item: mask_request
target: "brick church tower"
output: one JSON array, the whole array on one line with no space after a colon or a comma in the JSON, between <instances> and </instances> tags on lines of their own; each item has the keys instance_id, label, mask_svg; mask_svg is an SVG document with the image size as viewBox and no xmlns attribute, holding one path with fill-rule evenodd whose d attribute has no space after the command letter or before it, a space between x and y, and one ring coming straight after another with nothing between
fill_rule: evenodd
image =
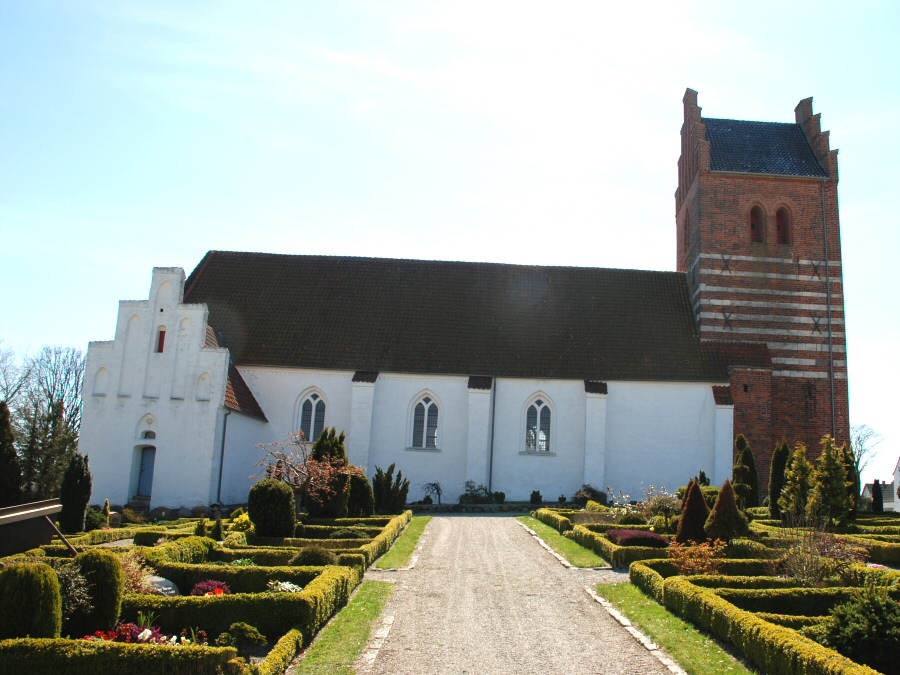
<instances>
[{"instance_id":1,"label":"brick church tower","mask_svg":"<svg viewBox=\"0 0 900 675\"><path fill-rule=\"evenodd\" d=\"M795 109L795 124L704 118L694 90L685 92L678 188L676 193L677 269L686 273L697 327L705 348L729 359L730 395L734 403L734 432L745 434L754 449L762 485L767 481L770 457L777 441L805 441L812 456L817 456L821 437L831 432L839 443L849 440L848 386L837 187L838 181L837 150L830 150L829 132L820 130L820 114L813 114L811 98L802 100Z\"/></svg>"}]
</instances>

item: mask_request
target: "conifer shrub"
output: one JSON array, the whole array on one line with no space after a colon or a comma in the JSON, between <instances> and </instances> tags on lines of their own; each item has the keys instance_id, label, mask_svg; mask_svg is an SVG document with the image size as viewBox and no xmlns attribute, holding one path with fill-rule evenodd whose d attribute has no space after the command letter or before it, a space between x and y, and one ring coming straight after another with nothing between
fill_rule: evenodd
<instances>
[{"instance_id":1,"label":"conifer shrub","mask_svg":"<svg viewBox=\"0 0 900 675\"><path fill-rule=\"evenodd\" d=\"M75 556L75 561L88 583L93 609L84 619L85 624L83 633L87 634L99 630L113 630L117 624L125 591L125 581L121 563L115 554L94 547Z\"/></svg>"},{"instance_id":2,"label":"conifer shrub","mask_svg":"<svg viewBox=\"0 0 900 675\"><path fill-rule=\"evenodd\" d=\"M217 513L215 523L213 528L209 536L215 541L222 541L224 537L224 530L223 521L221 515Z\"/></svg>"},{"instance_id":3,"label":"conifer shrub","mask_svg":"<svg viewBox=\"0 0 900 675\"><path fill-rule=\"evenodd\" d=\"M609 540L618 546L646 546L660 548L666 548L670 542L668 538L651 531L623 529L613 529L607 531L606 535Z\"/></svg>"},{"instance_id":4,"label":"conifer shrub","mask_svg":"<svg viewBox=\"0 0 900 675\"><path fill-rule=\"evenodd\" d=\"M826 518L829 524L841 518L849 511L851 506L847 491L847 477L845 468L840 459L840 453L834 444L834 440L829 434L821 440L822 450L813 475L813 486L809 494L806 510L807 517L812 518L819 517Z\"/></svg>"},{"instance_id":5,"label":"conifer shrub","mask_svg":"<svg viewBox=\"0 0 900 675\"><path fill-rule=\"evenodd\" d=\"M707 534L712 538L727 542L737 537L745 536L749 531L749 524L746 518L738 508L733 488L730 481L726 480L720 491L716 502L705 523L704 528Z\"/></svg>"},{"instance_id":6,"label":"conifer shrub","mask_svg":"<svg viewBox=\"0 0 900 675\"><path fill-rule=\"evenodd\" d=\"M230 513L229 518L233 520L238 518L246 512L243 507L238 507Z\"/></svg>"},{"instance_id":7,"label":"conifer shrub","mask_svg":"<svg viewBox=\"0 0 900 675\"><path fill-rule=\"evenodd\" d=\"M735 447L736 451L732 478L733 488L741 508L754 507L758 506L759 502L758 474L750 444L742 434L738 434L735 441Z\"/></svg>"},{"instance_id":8,"label":"conifer shrub","mask_svg":"<svg viewBox=\"0 0 900 675\"><path fill-rule=\"evenodd\" d=\"M875 479L873 483L872 496L872 513L879 514L884 514L883 499L883 495L881 485L878 479Z\"/></svg>"},{"instance_id":9,"label":"conifer shrub","mask_svg":"<svg viewBox=\"0 0 900 675\"><path fill-rule=\"evenodd\" d=\"M215 644L221 647L236 647L240 656L245 657L249 657L253 648L262 646L267 643L265 636L261 634L257 628L244 622L235 622L230 625L228 631L222 632L218 637Z\"/></svg>"},{"instance_id":10,"label":"conifer shrub","mask_svg":"<svg viewBox=\"0 0 900 675\"><path fill-rule=\"evenodd\" d=\"M104 518L104 522L103 527L109 527L110 514L111 512L110 503L108 499L105 499L103 507L101 511Z\"/></svg>"},{"instance_id":11,"label":"conifer shrub","mask_svg":"<svg viewBox=\"0 0 900 675\"><path fill-rule=\"evenodd\" d=\"M8 565L0 571L0 640L4 639L25 637L40 638L59 638L62 624L62 599L57 574L50 566L43 563L17 563Z\"/></svg>"},{"instance_id":12,"label":"conifer shrub","mask_svg":"<svg viewBox=\"0 0 900 675\"><path fill-rule=\"evenodd\" d=\"M376 514L398 514L402 512L406 502L411 481L403 478L402 471L398 471L397 476L392 476L396 465L392 463L386 471L376 466L376 473L372 480Z\"/></svg>"},{"instance_id":13,"label":"conifer shrub","mask_svg":"<svg viewBox=\"0 0 900 675\"><path fill-rule=\"evenodd\" d=\"M92 506L88 506L85 512L84 531L89 532L95 530L101 529L108 526L108 519L103 515L102 511Z\"/></svg>"},{"instance_id":14,"label":"conifer shrub","mask_svg":"<svg viewBox=\"0 0 900 675\"><path fill-rule=\"evenodd\" d=\"M768 502L770 518L775 519L781 518L781 510L778 501L781 496L785 480L785 472L791 454L786 440L784 439L777 445L772 457L770 468L770 475L768 489L769 491Z\"/></svg>"},{"instance_id":15,"label":"conifer shrub","mask_svg":"<svg viewBox=\"0 0 900 675\"><path fill-rule=\"evenodd\" d=\"M196 536L207 537L207 526L205 517L201 517L197 523L194 529L194 535Z\"/></svg>"},{"instance_id":16,"label":"conifer shrub","mask_svg":"<svg viewBox=\"0 0 900 675\"><path fill-rule=\"evenodd\" d=\"M783 516L791 517L795 522L805 517L813 471L813 468L806 456L807 448L803 443L798 442L785 470L785 480L778 503Z\"/></svg>"},{"instance_id":17,"label":"conifer shrub","mask_svg":"<svg viewBox=\"0 0 900 675\"><path fill-rule=\"evenodd\" d=\"M92 492L92 478L90 470L88 457L76 452L72 457L65 471L60 489L60 498L62 505L62 510L59 515L61 528L64 532L71 533L85 531L85 515Z\"/></svg>"},{"instance_id":18,"label":"conifer shrub","mask_svg":"<svg viewBox=\"0 0 900 675\"><path fill-rule=\"evenodd\" d=\"M369 517L373 515L375 511L375 500L373 488L371 483L361 469L357 467L349 467L349 497L347 505L347 516L352 518L365 517Z\"/></svg>"},{"instance_id":19,"label":"conifer shrub","mask_svg":"<svg viewBox=\"0 0 900 675\"><path fill-rule=\"evenodd\" d=\"M339 563L337 555L331 551L317 546L302 547L295 556L287 563L291 566L315 566L336 565Z\"/></svg>"},{"instance_id":20,"label":"conifer shrub","mask_svg":"<svg viewBox=\"0 0 900 675\"><path fill-rule=\"evenodd\" d=\"M9 407L5 401L0 401L0 507L11 506L19 503L21 484L21 471L15 446L16 433L11 423Z\"/></svg>"},{"instance_id":21,"label":"conifer shrub","mask_svg":"<svg viewBox=\"0 0 900 675\"><path fill-rule=\"evenodd\" d=\"M257 483L251 488L248 498L248 513L257 535L263 537L288 537L292 536L296 519L296 508L293 490L287 483L271 478L267 478Z\"/></svg>"},{"instance_id":22,"label":"conifer shrub","mask_svg":"<svg viewBox=\"0 0 900 675\"><path fill-rule=\"evenodd\" d=\"M581 508L585 508L588 501L594 501L606 506L608 499L607 494L603 491L596 488L590 484L583 484L574 494L570 500Z\"/></svg>"},{"instance_id":23,"label":"conifer shrub","mask_svg":"<svg viewBox=\"0 0 900 675\"><path fill-rule=\"evenodd\" d=\"M543 503L543 498L539 490L533 490L530 496L530 503L533 505L539 505Z\"/></svg>"},{"instance_id":24,"label":"conifer shrub","mask_svg":"<svg viewBox=\"0 0 900 675\"><path fill-rule=\"evenodd\" d=\"M676 541L681 544L686 544L690 542L702 543L708 540L704 527L709 515L709 508L698 483L693 481L688 484L681 516L679 520Z\"/></svg>"},{"instance_id":25,"label":"conifer shrub","mask_svg":"<svg viewBox=\"0 0 900 675\"><path fill-rule=\"evenodd\" d=\"M859 510L859 500L861 488L860 477L856 467L856 459L854 451L850 444L845 443L839 449L839 457L845 471L846 481L846 489L849 506L847 517L852 520L856 518Z\"/></svg>"}]
</instances>

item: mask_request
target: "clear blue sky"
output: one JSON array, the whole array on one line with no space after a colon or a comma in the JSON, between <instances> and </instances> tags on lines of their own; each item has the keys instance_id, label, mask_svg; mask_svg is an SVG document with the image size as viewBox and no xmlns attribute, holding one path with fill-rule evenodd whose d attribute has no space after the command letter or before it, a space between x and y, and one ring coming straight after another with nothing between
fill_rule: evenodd
<instances>
[{"instance_id":1,"label":"clear blue sky","mask_svg":"<svg viewBox=\"0 0 900 675\"><path fill-rule=\"evenodd\" d=\"M79 347L113 337L117 300L146 298L153 266L182 266L189 272L208 249L446 259L669 270L675 266L674 196L684 89L695 88L706 116L790 122L796 102L810 95L840 155L840 193L852 422L872 425L886 440L873 477L888 478L900 453L898 402L900 326L896 264L900 248L897 223L900 89L900 2L710 2L610 3L450 2L55 2L0 1L0 226L1 340L22 355L48 343Z\"/></svg>"}]
</instances>

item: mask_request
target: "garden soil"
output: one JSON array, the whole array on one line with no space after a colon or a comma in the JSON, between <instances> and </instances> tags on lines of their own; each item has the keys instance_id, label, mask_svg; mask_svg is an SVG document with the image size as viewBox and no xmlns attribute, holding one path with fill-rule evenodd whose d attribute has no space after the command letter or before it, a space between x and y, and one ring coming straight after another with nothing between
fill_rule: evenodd
<instances>
[{"instance_id":1,"label":"garden soil","mask_svg":"<svg viewBox=\"0 0 900 675\"><path fill-rule=\"evenodd\" d=\"M424 533L418 560L412 569L382 572L372 569L366 577L396 582L396 588L381 619L393 617L392 628L373 662L360 661L356 672L368 675L451 675L469 673L483 675L607 674L612 675L665 674L670 672L589 596L585 589L601 581L627 581L627 575L610 571L568 569L545 550L514 518L499 516L448 516L432 518Z\"/></svg>"}]
</instances>

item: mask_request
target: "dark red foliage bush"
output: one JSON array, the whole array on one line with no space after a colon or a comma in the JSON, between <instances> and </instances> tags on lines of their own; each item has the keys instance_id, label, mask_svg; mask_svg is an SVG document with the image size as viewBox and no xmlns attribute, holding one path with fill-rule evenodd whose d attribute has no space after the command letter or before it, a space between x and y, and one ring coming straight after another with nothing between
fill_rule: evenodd
<instances>
[{"instance_id":1,"label":"dark red foliage bush","mask_svg":"<svg viewBox=\"0 0 900 675\"><path fill-rule=\"evenodd\" d=\"M231 593L230 589L225 582L214 580L204 580L196 584L191 592L191 595L196 596L202 596L212 593L218 595Z\"/></svg>"},{"instance_id":2,"label":"dark red foliage bush","mask_svg":"<svg viewBox=\"0 0 900 675\"><path fill-rule=\"evenodd\" d=\"M668 538L651 531L624 529L611 529L606 532L607 538L613 543L619 546L645 546L662 548L666 548L670 543Z\"/></svg>"}]
</instances>

